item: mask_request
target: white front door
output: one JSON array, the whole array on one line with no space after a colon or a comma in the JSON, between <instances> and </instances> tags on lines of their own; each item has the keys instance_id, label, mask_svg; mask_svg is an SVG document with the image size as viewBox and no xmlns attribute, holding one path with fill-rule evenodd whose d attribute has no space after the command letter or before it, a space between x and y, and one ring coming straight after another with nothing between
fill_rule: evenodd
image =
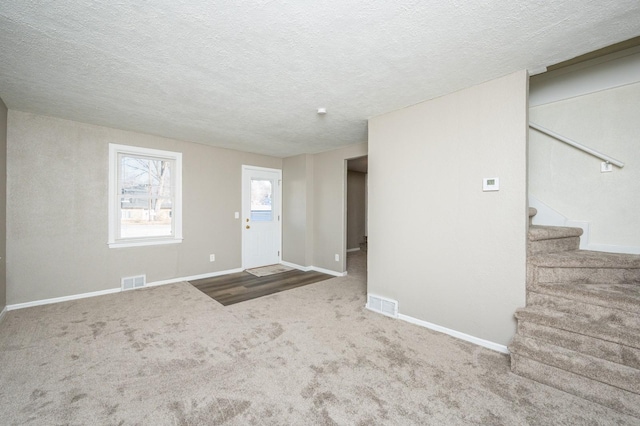
<instances>
[{"instance_id":1,"label":"white front door","mask_svg":"<svg viewBox=\"0 0 640 426\"><path fill-rule=\"evenodd\" d=\"M247 269L267 265L280 263L281 239L281 222L280 218L281 202L281 170L242 165L242 175L242 250L243 268Z\"/></svg>"}]
</instances>

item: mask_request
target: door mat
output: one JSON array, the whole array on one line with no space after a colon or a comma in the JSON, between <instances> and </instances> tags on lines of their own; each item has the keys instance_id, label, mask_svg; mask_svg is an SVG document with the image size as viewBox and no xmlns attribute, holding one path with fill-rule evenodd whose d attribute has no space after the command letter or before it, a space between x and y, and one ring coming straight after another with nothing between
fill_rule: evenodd
<instances>
[{"instance_id":1,"label":"door mat","mask_svg":"<svg viewBox=\"0 0 640 426\"><path fill-rule=\"evenodd\" d=\"M279 264L275 264L273 265L269 265L245 270L247 272L258 277L262 277L281 273L289 271L294 270L294 268Z\"/></svg>"}]
</instances>

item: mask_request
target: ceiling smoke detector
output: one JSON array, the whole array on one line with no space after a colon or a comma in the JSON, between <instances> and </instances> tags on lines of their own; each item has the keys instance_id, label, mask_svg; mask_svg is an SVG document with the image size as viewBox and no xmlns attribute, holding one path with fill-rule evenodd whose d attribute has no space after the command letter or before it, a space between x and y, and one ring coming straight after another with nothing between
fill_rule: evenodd
<instances>
[{"instance_id":1,"label":"ceiling smoke detector","mask_svg":"<svg viewBox=\"0 0 640 426\"><path fill-rule=\"evenodd\" d=\"M322 107L317 109L317 114L320 115L325 115L327 112L326 108L325 108Z\"/></svg>"}]
</instances>

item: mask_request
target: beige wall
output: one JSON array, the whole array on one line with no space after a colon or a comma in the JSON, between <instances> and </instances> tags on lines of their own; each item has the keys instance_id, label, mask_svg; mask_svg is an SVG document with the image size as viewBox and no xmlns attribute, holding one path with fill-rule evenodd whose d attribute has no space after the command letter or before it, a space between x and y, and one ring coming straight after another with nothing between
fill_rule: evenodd
<instances>
[{"instance_id":1,"label":"beige wall","mask_svg":"<svg viewBox=\"0 0 640 426\"><path fill-rule=\"evenodd\" d=\"M10 110L8 118L8 153L7 266L7 303L13 304L97 291L119 287L121 277L146 273L148 282L159 281L232 269L241 267L241 224L233 215L241 210L241 164L275 168L282 168L281 159L224 149L31 114ZM161 246L108 249L107 244L108 143L115 143L183 152L183 243ZM211 263L208 256L216 253L216 261Z\"/></svg>"},{"instance_id":2,"label":"beige wall","mask_svg":"<svg viewBox=\"0 0 640 426\"><path fill-rule=\"evenodd\" d=\"M533 130L530 133L529 156L529 190L531 194L569 219L590 222L590 249L619 251L615 248L634 248L640 253L640 196L640 139L640 117L639 113L640 83L624 86L530 108L530 117L532 121L585 145L625 162L625 167L621 169L614 166L611 173L600 173L600 160Z\"/></svg>"},{"instance_id":3,"label":"beige wall","mask_svg":"<svg viewBox=\"0 0 640 426\"><path fill-rule=\"evenodd\" d=\"M312 227L313 219L313 156L304 154L284 159L283 163L283 260L302 266L312 266L313 254L313 231Z\"/></svg>"},{"instance_id":4,"label":"beige wall","mask_svg":"<svg viewBox=\"0 0 640 426\"><path fill-rule=\"evenodd\" d=\"M6 194L7 172L6 174L7 144L7 125L8 111L2 99L0 99L0 223L2 224L0 227L0 312L5 308L6 304L6 201L7 199Z\"/></svg>"},{"instance_id":5,"label":"beige wall","mask_svg":"<svg viewBox=\"0 0 640 426\"><path fill-rule=\"evenodd\" d=\"M283 260L302 266L313 266L341 273L346 271L346 183L347 179L346 160L367 155L367 144L363 143L314 155L304 155L283 159ZM334 260L335 253L339 255L339 261Z\"/></svg>"},{"instance_id":6,"label":"beige wall","mask_svg":"<svg viewBox=\"0 0 640 426\"><path fill-rule=\"evenodd\" d=\"M401 314L503 345L508 344L515 331L514 311L525 304L525 277L527 214L526 152L527 144L527 73L522 71L474 87L371 119L369 123L369 259L368 292L397 300ZM482 192L483 177L500 177L500 192Z\"/></svg>"},{"instance_id":7,"label":"beige wall","mask_svg":"<svg viewBox=\"0 0 640 426\"><path fill-rule=\"evenodd\" d=\"M314 235L314 266L338 272L346 272L346 179L347 173L345 160L360 157L367 154L368 150L367 144L363 143L314 155L314 219L313 223ZM339 254L339 262L334 259L335 254Z\"/></svg>"},{"instance_id":8,"label":"beige wall","mask_svg":"<svg viewBox=\"0 0 640 426\"><path fill-rule=\"evenodd\" d=\"M364 241L365 231L365 193L366 189L365 184L365 180L366 174L360 172L348 171L347 180L347 249L354 249L360 247L360 243Z\"/></svg>"}]
</instances>

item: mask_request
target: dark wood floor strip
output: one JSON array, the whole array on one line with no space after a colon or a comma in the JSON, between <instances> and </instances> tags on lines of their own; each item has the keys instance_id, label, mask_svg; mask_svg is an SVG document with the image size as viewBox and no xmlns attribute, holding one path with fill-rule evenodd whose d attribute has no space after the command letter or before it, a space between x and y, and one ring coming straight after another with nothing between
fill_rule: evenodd
<instances>
[{"instance_id":1,"label":"dark wood floor strip","mask_svg":"<svg viewBox=\"0 0 640 426\"><path fill-rule=\"evenodd\" d=\"M226 306L248 300L291 289L333 278L333 276L313 271L304 272L298 270L295 270L263 277L257 277L246 272L235 273L222 276L190 281L190 284L220 303Z\"/></svg>"}]
</instances>

